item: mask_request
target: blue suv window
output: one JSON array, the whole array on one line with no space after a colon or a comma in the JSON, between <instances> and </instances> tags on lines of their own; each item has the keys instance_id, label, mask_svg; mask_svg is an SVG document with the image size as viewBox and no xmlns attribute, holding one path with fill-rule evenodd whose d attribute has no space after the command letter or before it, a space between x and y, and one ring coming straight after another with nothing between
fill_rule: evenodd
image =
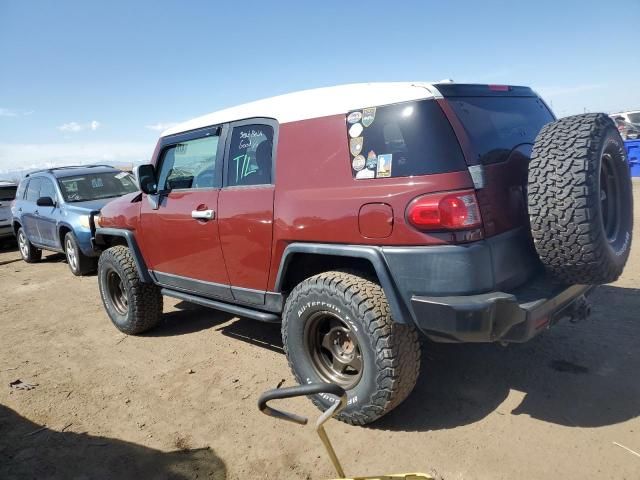
<instances>
[{"instance_id":1,"label":"blue suv window","mask_svg":"<svg viewBox=\"0 0 640 480\"><path fill-rule=\"evenodd\" d=\"M39 197L39 193L42 180L39 178L32 178L29 182L27 189L26 196L26 200L32 202L36 202Z\"/></svg>"}]
</instances>

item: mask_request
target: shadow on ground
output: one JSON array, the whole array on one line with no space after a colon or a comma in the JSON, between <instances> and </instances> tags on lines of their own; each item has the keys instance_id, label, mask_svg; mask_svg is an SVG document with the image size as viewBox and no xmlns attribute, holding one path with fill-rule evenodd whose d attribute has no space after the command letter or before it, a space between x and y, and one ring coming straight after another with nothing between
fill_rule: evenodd
<instances>
[{"instance_id":1,"label":"shadow on ground","mask_svg":"<svg viewBox=\"0 0 640 480\"><path fill-rule=\"evenodd\" d=\"M390 430L424 431L451 428L476 422L495 411L502 415L527 415L540 420L567 426L598 427L622 422L640 416L640 385L636 380L640 371L640 349L637 342L640 337L640 290L603 285L592 295L593 315L579 324L562 323L527 343L502 347L496 344L470 344L454 345L425 342L422 359L422 372L415 390L403 404L369 427ZM282 354L283 350L279 325L265 324L181 302L178 311L166 314L163 325L148 334L160 336L184 334L212 327L226 336ZM500 407L512 390L523 392L524 398L516 408Z\"/></svg>"},{"instance_id":2,"label":"shadow on ground","mask_svg":"<svg viewBox=\"0 0 640 480\"><path fill-rule=\"evenodd\" d=\"M139 480L148 478L159 479L168 479L207 478L217 480L226 479L226 469L224 463L208 448L168 452L163 452L135 444L115 439L79 433L55 431L41 427L20 416L14 411L0 404L0 478L7 479L37 478L60 479L74 478Z\"/></svg>"},{"instance_id":3,"label":"shadow on ground","mask_svg":"<svg viewBox=\"0 0 640 480\"><path fill-rule=\"evenodd\" d=\"M637 343L640 336L640 290L603 285L592 295L593 315L580 324L562 323L525 344L502 347L493 344L475 345L453 345L426 343L423 350L422 372L417 387L407 400L388 415L370 426L379 429L421 431L452 428L476 422L494 411L502 415L528 415L539 420L571 427L599 427L622 422L640 416L640 385L636 380L640 371L640 350ZM523 392L525 396L516 408L500 407L512 389Z\"/></svg>"},{"instance_id":4,"label":"shadow on ground","mask_svg":"<svg viewBox=\"0 0 640 480\"><path fill-rule=\"evenodd\" d=\"M270 350L284 355L279 324L266 323L250 319L238 317L234 315L182 301L175 305L176 310L164 314L161 325L145 334L147 336L156 337L182 335L197 332L205 329L212 328L228 337Z\"/></svg>"}]
</instances>

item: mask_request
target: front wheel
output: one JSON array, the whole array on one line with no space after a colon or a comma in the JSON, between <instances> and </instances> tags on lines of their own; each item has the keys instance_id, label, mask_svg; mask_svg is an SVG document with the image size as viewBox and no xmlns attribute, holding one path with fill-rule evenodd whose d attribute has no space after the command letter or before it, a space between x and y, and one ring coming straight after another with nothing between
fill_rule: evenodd
<instances>
[{"instance_id":1,"label":"front wheel","mask_svg":"<svg viewBox=\"0 0 640 480\"><path fill-rule=\"evenodd\" d=\"M65 236L64 242L64 247L68 265L72 273L77 276L85 275L95 270L96 266L96 259L83 254L73 233L69 231Z\"/></svg>"},{"instance_id":2,"label":"front wheel","mask_svg":"<svg viewBox=\"0 0 640 480\"><path fill-rule=\"evenodd\" d=\"M17 237L19 249L22 257L25 262L30 263L34 263L40 261L42 257L42 251L31 244L26 235L23 228L19 228Z\"/></svg>"},{"instance_id":3,"label":"front wheel","mask_svg":"<svg viewBox=\"0 0 640 480\"><path fill-rule=\"evenodd\" d=\"M103 252L98 263L98 279L99 287L104 306L112 322L121 332L133 335L142 333L156 326L159 322L162 314L163 300L160 290L156 285L142 282L138 274L134 259L129 249L124 246L114 246Z\"/></svg>"},{"instance_id":4,"label":"front wheel","mask_svg":"<svg viewBox=\"0 0 640 480\"><path fill-rule=\"evenodd\" d=\"M382 288L375 283L354 274L336 271L319 274L305 280L295 288L287 300L283 314L282 332L284 348L292 371L300 384L323 382L338 384L348 392L348 405L336 418L347 423L361 425L375 421L400 404L412 391L418 378L420 363L420 349L417 331L413 327L396 323L392 320L389 307ZM338 399L328 394L319 394L311 397L314 404L324 411Z\"/></svg>"}]
</instances>

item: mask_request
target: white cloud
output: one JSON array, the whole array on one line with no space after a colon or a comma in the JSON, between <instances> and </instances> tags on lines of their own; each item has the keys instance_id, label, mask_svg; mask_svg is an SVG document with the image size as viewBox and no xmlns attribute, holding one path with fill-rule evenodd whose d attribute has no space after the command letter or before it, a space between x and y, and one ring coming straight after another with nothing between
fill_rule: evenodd
<instances>
[{"instance_id":1,"label":"white cloud","mask_svg":"<svg viewBox=\"0 0 640 480\"><path fill-rule=\"evenodd\" d=\"M166 123L158 122L158 123L150 125L146 125L145 128L155 131L163 131L176 125L178 124L175 122L170 122Z\"/></svg>"},{"instance_id":2,"label":"white cloud","mask_svg":"<svg viewBox=\"0 0 640 480\"><path fill-rule=\"evenodd\" d=\"M0 117L10 117L25 116L30 115L34 112L32 111L19 110L4 108L0 107Z\"/></svg>"},{"instance_id":3,"label":"white cloud","mask_svg":"<svg viewBox=\"0 0 640 480\"><path fill-rule=\"evenodd\" d=\"M95 120L94 120L86 124L80 124L76 122L71 122L63 124L57 127L57 129L63 132L75 133L80 131L87 130L96 131L101 125L101 123Z\"/></svg>"},{"instance_id":4,"label":"white cloud","mask_svg":"<svg viewBox=\"0 0 640 480\"><path fill-rule=\"evenodd\" d=\"M110 162L135 163L149 161L154 149L153 143L92 143L73 142L72 143L32 144L0 144L0 172L14 171L74 164L84 164L100 162Z\"/></svg>"},{"instance_id":5,"label":"white cloud","mask_svg":"<svg viewBox=\"0 0 640 480\"><path fill-rule=\"evenodd\" d=\"M57 127L59 131L68 132L78 132L84 129L83 128L80 124L79 124L75 122L70 122L65 124L64 124Z\"/></svg>"}]
</instances>

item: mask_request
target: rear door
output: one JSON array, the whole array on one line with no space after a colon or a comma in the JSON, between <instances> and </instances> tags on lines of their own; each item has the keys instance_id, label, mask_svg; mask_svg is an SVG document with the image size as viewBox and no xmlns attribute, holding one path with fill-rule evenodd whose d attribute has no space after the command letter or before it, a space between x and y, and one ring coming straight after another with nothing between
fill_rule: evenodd
<instances>
[{"instance_id":1,"label":"rear door","mask_svg":"<svg viewBox=\"0 0 640 480\"><path fill-rule=\"evenodd\" d=\"M39 230L38 231L37 207L36 203L39 196L42 179L38 177L34 177L29 180L24 200L19 207L19 212L21 215L23 228L30 242L36 244L41 245L41 238Z\"/></svg>"},{"instance_id":2,"label":"rear door","mask_svg":"<svg viewBox=\"0 0 640 480\"><path fill-rule=\"evenodd\" d=\"M55 203L54 207L36 206L35 216L42 246L61 247L57 232L57 217L59 210L59 203L55 187L51 179L42 177L41 181L39 197L49 197L53 199Z\"/></svg>"},{"instance_id":3,"label":"rear door","mask_svg":"<svg viewBox=\"0 0 640 480\"><path fill-rule=\"evenodd\" d=\"M528 88L520 87L477 85L453 85L437 85L446 99L443 103L444 109L454 116L452 123L466 151L467 160L471 166L482 173L475 178L481 178L482 187L477 192L486 236L493 236L528 224L526 201L526 192L528 165L535 138L544 125L555 120L554 116L543 101Z\"/></svg>"},{"instance_id":4,"label":"rear door","mask_svg":"<svg viewBox=\"0 0 640 480\"><path fill-rule=\"evenodd\" d=\"M11 202L15 199L17 187L13 185L5 185L0 187L0 230L11 225Z\"/></svg>"},{"instance_id":5,"label":"rear door","mask_svg":"<svg viewBox=\"0 0 640 480\"><path fill-rule=\"evenodd\" d=\"M276 148L275 141L277 137L277 122L269 119L252 119L232 124L226 147L225 164L224 187L221 191L218 203L220 238L234 299L240 302L260 305L264 304L270 267L274 208L274 153Z\"/></svg>"},{"instance_id":6,"label":"rear door","mask_svg":"<svg viewBox=\"0 0 640 480\"><path fill-rule=\"evenodd\" d=\"M157 164L159 195L143 199L141 209L141 227L139 231L146 262L160 284L175 289L204 296L225 299L231 299L229 282L221 248L218 227L218 199L222 182L222 163L224 143L221 139L222 130L218 126L164 139Z\"/></svg>"}]
</instances>

